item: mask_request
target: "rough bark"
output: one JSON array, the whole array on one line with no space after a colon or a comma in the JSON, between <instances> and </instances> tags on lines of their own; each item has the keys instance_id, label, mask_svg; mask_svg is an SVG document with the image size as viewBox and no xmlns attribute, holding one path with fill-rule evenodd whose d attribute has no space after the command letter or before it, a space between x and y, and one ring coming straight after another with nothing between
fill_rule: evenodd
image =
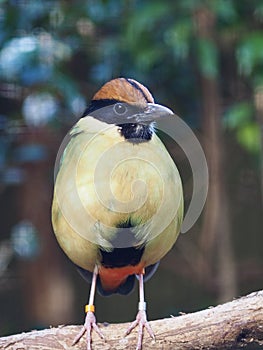
<instances>
[{"instance_id":1,"label":"rough bark","mask_svg":"<svg viewBox=\"0 0 263 350\"><path fill-rule=\"evenodd\" d=\"M263 290L224 304L201 311L185 315L150 322L156 336L155 342L145 333L143 345L143 350L155 349L174 350L200 349L204 350L213 349L238 349L253 343L263 346ZM0 349L9 350L19 349L20 350L50 350L77 349L82 350L86 349L85 337L76 345L72 347L72 341L80 329L80 326L60 326L56 328L52 328L40 331L34 331L0 338ZM128 324L99 324L105 336L106 341L101 340L93 331L93 350L102 349L113 349L120 350L135 349L137 333L134 331L124 339L123 336Z\"/></svg>"}]
</instances>

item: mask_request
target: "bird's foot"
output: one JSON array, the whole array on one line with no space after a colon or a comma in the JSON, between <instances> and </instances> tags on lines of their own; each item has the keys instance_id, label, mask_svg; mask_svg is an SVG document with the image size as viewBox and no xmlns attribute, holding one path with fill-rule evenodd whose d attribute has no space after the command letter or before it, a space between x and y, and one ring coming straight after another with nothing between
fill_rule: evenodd
<instances>
[{"instance_id":1,"label":"bird's foot","mask_svg":"<svg viewBox=\"0 0 263 350\"><path fill-rule=\"evenodd\" d=\"M146 311L144 310L139 310L137 315L135 321L131 323L125 334L126 337L138 324L139 328L138 333L138 338L136 350L141 350L142 348L142 344L144 328L146 328L147 331L153 340L155 340L155 336L153 331L148 322L147 319Z\"/></svg>"},{"instance_id":2,"label":"bird's foot","mask_svg":"<svg viewBox=\"0 0 263 350\"><path fill-rule=\"evenodd\" d=\"M82 338L86 331L87 333L87 350L91 350L91 333L93 328L97 334L102 338L100 339L104 339L104 335L103 334L99 328L96 323L96 318L93 312L92 311L88 311L86 315L85 322L81 330L77 336L75 338L73 342L73 346L74 345Z\"/></svg>"}]
</instances>

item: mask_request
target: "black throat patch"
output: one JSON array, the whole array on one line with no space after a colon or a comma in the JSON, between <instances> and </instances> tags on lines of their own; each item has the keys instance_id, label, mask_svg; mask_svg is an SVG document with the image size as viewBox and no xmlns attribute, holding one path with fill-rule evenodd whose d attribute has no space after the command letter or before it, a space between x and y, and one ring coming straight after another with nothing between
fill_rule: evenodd
<instances>
[{"instance_id":1,"label":"black throat patch","mask_svg":"<svg viewBox=\"0 0 263 350\"><path fill-rule=\"evenodd\" d=\"M129 124L118 124L120 132L121 135L128 141L132 143L140 143L150 141L154 132L154 128L152 124L146 125L148 124L131 124L127 123Z\"/></svg>"}]
</instances>

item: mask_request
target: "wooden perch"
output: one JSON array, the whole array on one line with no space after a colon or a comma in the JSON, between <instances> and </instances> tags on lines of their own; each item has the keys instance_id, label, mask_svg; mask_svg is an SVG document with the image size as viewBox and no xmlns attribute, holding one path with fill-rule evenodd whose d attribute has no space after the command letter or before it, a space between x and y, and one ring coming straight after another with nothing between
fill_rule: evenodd
<instances>
[{"instance_id":1,"label":"wooden perch","mask_svg":"<svg viewBox=\"0 0 263 350\"><path fill-rule=\"evenodd\" d=\"M263 346L263 291L259 291L227 303L201 311L167 319L158 320L150 322L156 336L155 342L145 333L143 345L143 350L156 349L170 350L207 349L236 349L254 343ZM72 341L80 329L80 326L59 326L59 327L19 334L0 338L0 349L9 350L76 350L86 350L85 337L76 345L72 346ZM128 324L99 324L105 336L106 341L101 340L93 331L93 350L124 350L136 348L137 332L133 331L130 335L125 338L123 336Z\"/></svg>"}]
</instances>

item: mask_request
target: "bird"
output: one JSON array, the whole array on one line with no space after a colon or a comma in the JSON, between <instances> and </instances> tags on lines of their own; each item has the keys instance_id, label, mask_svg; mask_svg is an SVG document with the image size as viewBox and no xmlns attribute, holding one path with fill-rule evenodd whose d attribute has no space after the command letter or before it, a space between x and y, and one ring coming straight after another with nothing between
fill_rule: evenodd
<instances>
[{"instance_id":1,"label":"bird","mask_svg":"<svg viewBox=\"0 0 263 350\"><path fill-rule=\"evenodd\" d=\"M154 333L147 319L144 284L155 272L160 261L173 246L180 232L183 218L184 206L182 181L176 165L156 132L156 123L164 117L173 118L175 114L168 107L155 103L153 96L145 86L132 78L119 77L106 82L94 95L83 114L69 132L62 143L58 158L54 187L52 210L52 219L53 229L57 240L62 249L86 280L91 283L88 303L85 307L86 316L82 329L73 341L74 345L86 334L87 349L92 350L92 331L97 332L101 338L105 337L96 322L94 303L96 291L105 297L114 294L128 295L132 291L137 279L139 287L139 299L137 316L126 331L125 336L138 326L137 350L142 350L144 329L155 340Z\"/></svg>"}]
</instances>

